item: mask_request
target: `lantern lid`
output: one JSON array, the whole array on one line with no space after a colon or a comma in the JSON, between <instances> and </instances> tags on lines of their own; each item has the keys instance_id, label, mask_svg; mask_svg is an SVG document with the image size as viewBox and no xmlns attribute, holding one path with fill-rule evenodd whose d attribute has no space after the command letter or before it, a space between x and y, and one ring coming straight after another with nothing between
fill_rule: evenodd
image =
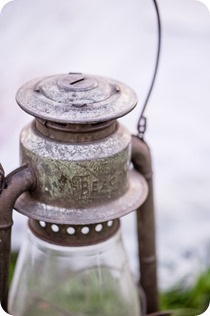
<instances>
[{"instance_id":1,"label":"lantern lid","mask_svg":"<svg viewBox=\"0 0 210 316\"><path fill-rule=\"evenodd\" d=\"M70 73L68 74L56 75L30 81L21 87L18 92L16 98L19 105L23 110L32 115L43 120L66 124L89 124L98 122L104 122L122 117L133 109L137 103L137 97L133 90L120 82L114 80L101 77L78 73Z\"/></svg>"}]
</instances>

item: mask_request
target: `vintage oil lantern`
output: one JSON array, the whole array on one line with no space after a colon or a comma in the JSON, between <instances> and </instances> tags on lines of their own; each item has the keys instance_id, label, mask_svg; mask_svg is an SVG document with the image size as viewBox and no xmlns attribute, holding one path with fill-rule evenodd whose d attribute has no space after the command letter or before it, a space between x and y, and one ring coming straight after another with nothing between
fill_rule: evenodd
<instances>
[{"instance_id":1,"label":"vintage oil lantern","mask_svg":"<svg viewBox=\"0 0 210 316\"><path fill-rule=\"evenodd\" d=\"M3 308L15 316L58 316L62 315L77 316L143 316L136 286L131 276L121 239L120 226L120 218L140 207L147 197L150 172L147 168L143 170L145 178L137 170L142 158L138 151L138 140L134 138L133 147L130 133L116 119L131 111L137 103L136 95L130 88L120 82L105 78L78 73L67 73L33 80L21 87L17 94L17 102L22 109L35 117L32 123L23 129L20 138L20 155L21 167L5 177L2 166L0 176L0 212L1 216L0 227L0 298ZM12 207L29 218L27 236L22 247L8 301L8 288L10 237L12 222ZM134 158L134 167L131 171L131 153ZM149 257L150 265L154 258Z\"/></svg>"}]
</instances>

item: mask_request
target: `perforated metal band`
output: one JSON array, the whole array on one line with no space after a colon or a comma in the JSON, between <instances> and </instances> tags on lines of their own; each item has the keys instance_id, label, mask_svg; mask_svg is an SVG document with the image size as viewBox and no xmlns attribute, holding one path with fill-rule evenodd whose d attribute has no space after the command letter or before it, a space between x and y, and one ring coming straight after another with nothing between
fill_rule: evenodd
<instances>
[{"instance_id":1,"label":"perforated metal band","mask_svg":"<svg viewBox=\"0 0 210 316\"><path fill-rule=\"evenodd\" d=\"M50 243L51 243L63 246L84 246L96 244L106 240L113 236L116 233L120 226L120 222L119 219L109 221L101 223L88 225L61 225L34 220L30 219L29 222L29 226L33 233L38 237Z\"/></svg>"}]
</instances>

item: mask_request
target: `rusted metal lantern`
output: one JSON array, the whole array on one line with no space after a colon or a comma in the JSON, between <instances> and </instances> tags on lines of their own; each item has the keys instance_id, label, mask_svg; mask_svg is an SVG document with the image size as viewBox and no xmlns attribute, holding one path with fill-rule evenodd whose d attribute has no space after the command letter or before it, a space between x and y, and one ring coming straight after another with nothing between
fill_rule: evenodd
<instances>
[{"instance_id":1,"label":"rusted metal lantern","mask_svg":"<svg viewBox=\"0 0 210 316\"><path fill-rule=\"evenodd\" d=\"M0 285L0 296L4 309L7 310L10 240L13 207L29 218L28 234L21 252L10 295L9 311L13 316L48 315L90 315L111 316L123 315L142 316L136 288L131 278L120 236L120 218L140 207L146 199L148 192L147 181L150 187L151 173L147 163L142 171L147 180L137 171L129 167L132 153L135 169L140 169L143 154L139 155L139 142L134 136L132 148L131 136L125 127L117 122L118 118L131 111L137 103L136 95L131 89L119 82L109 79L77 73L62 74L31 81L23 86L17 93L17 101L21 108L36 118L23 130L20 137L20 147L21 167L6 177L1 167L0 211L1 215L0 231L1 243L0 277L3 281ZM150 265L154 258L149 257Z\"/></svg>"}]
</instances>

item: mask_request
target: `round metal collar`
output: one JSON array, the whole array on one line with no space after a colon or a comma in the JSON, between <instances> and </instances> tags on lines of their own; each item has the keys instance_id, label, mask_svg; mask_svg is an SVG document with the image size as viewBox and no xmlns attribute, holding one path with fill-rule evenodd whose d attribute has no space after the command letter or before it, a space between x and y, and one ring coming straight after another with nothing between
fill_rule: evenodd
<instances>
[{"instance_id":1,"label":"round metal collar","mask_svg":"<svg viewBox=\"0 0 210 316\"><path fill-rule=\"evenodd\" d=\"M115 119L124 115L131 111L137 105L137 97L133 90L120 82L96 76L92 76L84 74L74 73L68 73L70 74L56 75L34 80L27 83L20 88L16 96L17 102L22 109L33 116L46 120L66 124L87 124L103 122Z\"/></svg>"},{"instance_id":2,"label":"round metal collar","mask_svg":"<svg viewBox=\"0 0 210 316\"><path fill-rule=\"evenodd\" d=\"M113 200L107 200L106 202L99 205L91 205L81 208L60 208L56 206L44 204L31 197L29 192L24 193L16 200L15 209L28 217L36 220L59 224L85 225L94 224L116 219L128 214L138 208L145 201L148 194L148 187L144 178L137 171L133 170L130 173L129 189L121 196Z\"/></svg>"}]
</instances>

